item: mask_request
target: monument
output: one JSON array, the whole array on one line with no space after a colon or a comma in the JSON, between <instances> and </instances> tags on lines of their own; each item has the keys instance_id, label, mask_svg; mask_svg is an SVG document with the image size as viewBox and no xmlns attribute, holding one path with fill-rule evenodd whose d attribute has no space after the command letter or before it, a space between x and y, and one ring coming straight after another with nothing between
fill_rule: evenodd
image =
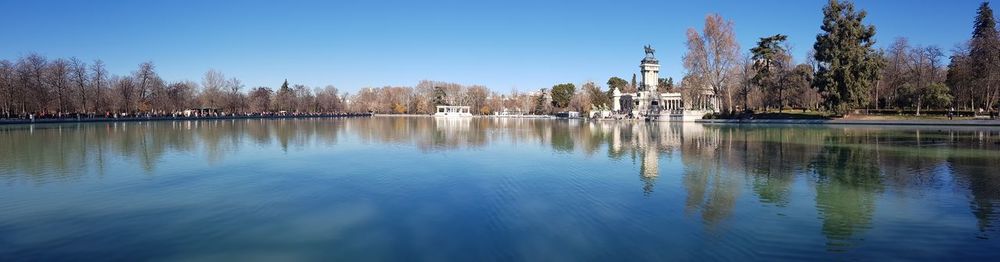
<instances>
[{"instance_id":1,"label":"monument","mask_svg":"<svg viewBox=\"0 0 1000 262\"><path fill-rule=\"evenodd\" d=\"M644 46L645 56L640 62L641 82L637 84L636 92L625 93L613 87L612 92L612 112L618 118L628 118L652 121L691 121L702 118L706 113L714 112L714 108L718 108L713 95L710 90L702 87L700 92L692 92L694 97L690 97L686 99L695 99L699 101L712 101L708 103L685 103L685 97L680 90L663 90L659 85L659 79L660 65L655 56L655 49L649 45Z\"/></svg>"}]
</instances>

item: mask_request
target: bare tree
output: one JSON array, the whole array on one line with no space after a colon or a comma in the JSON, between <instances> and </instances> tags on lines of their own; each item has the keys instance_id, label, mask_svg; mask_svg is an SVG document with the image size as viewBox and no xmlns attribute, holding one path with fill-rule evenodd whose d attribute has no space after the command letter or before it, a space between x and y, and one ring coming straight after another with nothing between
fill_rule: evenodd
<instances>
[{"instance_id":1,"label":"bare tree","mask_svg":"<svg viewBox=\"0 0 1000 262\"><path fill-rule=\"evenodd\" d=\"M17 104L15 96L15 79L14 66L10 61L4 60L0 60L0 110L2 110L5 118L11 118L15 111L15 108Z\"/></svg>"},{"instance_id":2,"label":"bare tree","mask_svg":"<svg viewBox=\"0 0 1000 262\"><path fill-rule=\"evenodd\" d=\"M19 59L16 66L16 70L18 75L18 81L25 98L25 106L24 111L28 112L45 113L49 113L50 92L46 85L45 76L46 67L48 62L45 58L37 54L31 54Z\"/></svg>"},{"instance_id":3,"label":"bare tree","mask_svg":"<svg viewBox=\"0 0 1000 262\"><path fill-rule=\"evenodd\" d=\"M707 84L718 95L726 97L726 107L730 112L733 108L733 96L729 89L729 81L732 77L732 67L736 64L739 53L739 46L735 38L732 21L724 19L717 14L712 14L706 17L703 35L693 28L689 28L687 32L687 52L684 56L684 66L689 76L693 77L689 81L698 79L700 83ZM705 88L701 86L685 86L689 88Z\"/></svg>"},{"instance_id":4,"label":"bare tree","mask_svg":"<svg viewBox=\"0 0 1000 262\"><path fill-rule=\"evenodd\" d=\"M118 112L125 113L132 113L135 111L131 111L135 108L136 80L131 76L121 76L119 77L115 77L113 90L114 89L117 96Z\"/></svg>"},{"instance_id":5,"label":"bare tree","mask_svg":"<svg viewBox=\"0 0 1000 262\"><path fill-rule=\"evenodd\" d=\"M78 108L80 112L85 112L89 110L88 103L89 93L91 93L88 89L88 83L87 64L74 57L70 59L70 76L72 84L76 90L76 94L79 98L78 102Z\"/></svg>"},{"instance_id":6,"label":"bare tree","mask_svg":"<svg viewBox=\"0 0 1000 262\"><path fill-rule=\"evenodd\" d=\"M155 66L152 62L148 61L140 64L138 70L132 73L135 81L136 95L137 101L135 104L135 111L147 111L152 109L152 99L151 97L158 88L162 85L162 81L155 71Z\"/></svg>"},{"instance_id":7,"label":"bare tree","mask_svg":"<svg viewBox=\"0 0 1000 262\"><path fill-rule=\"evenodd\" d=\"M297 84L292 87L296 104L295 110L298 112L314 112L316 107L315 98L311 91L306 85Z\"/></svg>"},{"instance_id":8,"label":"bare tree","mask_svg":"<svg viewBox=\"0 0 1000 262\"><path fill-rule=\"evenodd\" d=\"M944 56L940 48L933 46L926 47L917 47L910 50L908 56L910 60L909 66L910 76L908 87L908 91L909 99L916 110L916 115L920 115L920 109L929 103L933 106L942 106L950 103L951 95L947 93L943 84L944 80L944 71L939 59Z\"/></svg>"},{"instance_id":9,"label":"bare tree","mask_svg":"<svg viewBox=\"0 0 1000 262\"><path fill-rule=\"evenodd\" d=\"M201 99L202 106L215 109L219 109L223 102L223 89L226 83L225 77L221 72L211 69L204 74L202 81Z\"/></svg>"},{"instance_id":10,"label":"bare tree","mask_svg":"<svg viewBox=\"0 0 1000 262\"><path fill-rule=\"evenodd\" d=\"M179 82L173 83L167 86L165 91L168 103L165 109L173 113L192 107L196 103L195 98L195 91L197 84L189 81Z\"/></svg>"},{"instance_id":11,"label":"bare tree","mask_svg":"<svg viewBox=\"0 0 1000 262\"><path fill-rule=\"evenodd\" d=\"M230 111L234 113L242 111L244 102L243 99L244 98L241 90L244 86L240 80L234 77L226 81L225 85L227 89L227 106Z\"/></svg>"},{"instance_id":12,"label":"bare tree","mask_svg":"<svg viewBox=\"0 0 1000 262\"><path fill-rule=\"evenodd\" d=\"M955 105L959 107L972 110L976 108L976 102L983 100L977 96L975 78L970 55L970 47L969 43L963 43L958 45L953 49L950 63L948 67L946 80L951 92L955 97Z\"/></svg>"},{"instance_id":13,"label":"bare tree","mask_svg":"<svg viewBox=\"0 0 1000 262\"><path fill-rule=\"evenodd\" d=\"M249 105L251 111L256 112L263 113L270 110L270 106L272 98L273 92L270 88L264 87L258 87L251 89L249 95Z\"/></svg>"},{"instance_id":14,"label":"bare tree","mask_svg":"<svg viewBox=\"0 0 1000 262\"><path fill-rule=\"evenodd\" d=\"M342 111L342 104L338 94L339 90L335 87L331 85L327 85L327 86L321 89L317 88L316 92L316 98L319 104L319 112L337 112Z\"/></svg>"},{"instance_id":15,"label":"bare tree","mask_svg":"<svg viewBox=\"0 0 1000 262\"><path fill-rule=\"evenodd\" d=\"M742 103L742 110L746 111L750 109L750 97L753 87L752 79L754 78L753 62L752 55L748 53L743 55L741 60L739 60L736 66L736 82L739 86L737 92Z\"/></svg>"},{"instance_id":16,"label":"bare tree","mask_svg":"<svg viewBox=\"0 0 1000 262\"><path fill-rule=\"evenodd\" d=\"M885 100L895 108L900 109L907 104L902 94L905 90L907 82L910 76L906 75L910 73L910 59L909 55L910 47L907 39L900 37L895 40L890 46L884 58L886 62L886 66L882 71L881 83L876 90L875 97L877 110L880 96L885 96ZM885 90L880 92L878 90Z\"/></svg>"},{"instance_id":17,"label":"bare tree","mask_svg":"<svg viewBox=\"0 0 1000 262\"><path fill-rule=\"evenodd\" d=\"M106 97L107 93L105 90L108 85L108 74L105 68L104 62L101 60L95 60L93 64L90 68L90 83L94 98L94 111L107 111L111 110L107 106L109 99Z\"/></svg>"},{"instance_id":18,"label":"bare tree","mask_svg":"<svg viewBox=\"0 0 1000 262\"><path fill-rule=\"evenodd\" d=\"M70 80L69 78L70 64L67 60L60 58L49 63L46 73L46 79L49 85L55 93L55 100L57 111L59 115L66 113L73 110L72 106L70 103Z\"/></svg>"},{"instance_id":19,"label":"bare tree","mask_svg":"<svg viewBox=\"0 0 1000 262\"><path fill-rule=\"evenodd\" d=\"M489 94L489 90L485 87L476 85L477 86L472 86L466 89L464 97L464 102L463 104L471 107L473 111L478 112L483 111L483 106L485 105L486 99Z\"/></svg>"}]
</instances>

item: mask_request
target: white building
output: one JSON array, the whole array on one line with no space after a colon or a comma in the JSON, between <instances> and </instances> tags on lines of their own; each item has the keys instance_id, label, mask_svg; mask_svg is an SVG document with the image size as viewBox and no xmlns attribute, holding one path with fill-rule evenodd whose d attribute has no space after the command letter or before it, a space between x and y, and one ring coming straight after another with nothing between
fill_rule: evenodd
<instances>
[{"instance_id":1,"label":"white building","mask_svg":"<svg viewBox=\"0 0 1000 262\"><path fill-rule=\"evenodd\" d=\"M612 112L622 117L628 117L653 121L691 121L702 118L706 113L714 112L718 107L718 100L711 89L704 89L699 96L691 98L701 100L697 101L685 102L685 98L681 92L658 92L659 73L660 67L658 60L654 56L655 50L649 46L645 46L646 57L641 60L640 67L642 81L637 88L637 92L631 93L624 93L616 88L612 88ZM695 108L691 105L700 105Z\"/></svg>"},{"instance_id":2,"label":"white building","mask_svg":"<svg viewBox=\"0 0 1000 262\"><path fill-rule=\"evenodd\" d=\"M436 113L433 115L436 117L472 117L471 110L470 106L436 106Z\"/></svg>"}]
</instances>

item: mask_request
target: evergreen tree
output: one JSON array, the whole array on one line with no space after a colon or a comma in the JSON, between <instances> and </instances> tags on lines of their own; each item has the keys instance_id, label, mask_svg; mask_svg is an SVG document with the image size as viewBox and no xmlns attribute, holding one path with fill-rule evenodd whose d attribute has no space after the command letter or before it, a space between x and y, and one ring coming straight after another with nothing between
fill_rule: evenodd
<instances>
[{"instance_id":1,"label":"evergreen tree","mask_svg":"<svg viewBox=\"0 0 1000 262\"><path fill-rule=\"evenodd\" d=\"M817 35L817 40L814 45L815 53L814 57L819 64L814 80L814 84L823 96L825 105L828 109L840 114L845 114L851 109L864 106L869 102L869 94L877 80L878 72L882 64L881 56L872 48L874 44L875 27L870 25L864 25L863 20L866 15L865 11L856 12L852 3L832 0L823 9L824 17L821 29L823 33Z\"/></svg>"},{"instance_id":2,"label":"evergreen tree","mask_svg":"<svg viewBox=\"0 0 1000 262\"><path fill-rule=\"evenodd\" d=\"M768 104L774 104L781 111L784 105L784 92L788 85L783 81L788 70L787 65L790 58L785 48L781 45L788 37L784 35L778 34L768 37L764 37L759 40L756 47L751 49L754 69L755 73L751 80L753 84L761 88L768 98Z\"/></svg>"},{"instance_id":3,"label":"evergreen tree","mask_svg":"<svg viewBox=\"0 0 1000 262\"><path fill-rule=\"evenodd\" d=\"M535 98L535 102L534 113L539 115L545 113L545 101L547 100L546 96L547 90L543 88L539 91L539 95Z\"/></svg>"},{"instance_id":4,"label":"evergreen tree","mask_svg":"<svg viewBox=\"0 0 1000 262\"><path fill-rule=\"evenodd\" d=\"M673 91L674 87L674 82L671 76L666 78L659 78L657 87L659 92L669 92Z\"/></svg>"},{"instance_id":5,"label":"evergreen tree","mask_svg":"<svg viewBox=\"0 0 1000 262\"><path fill-rule=\"evenodd\" d=\"M576 89L574 84L570 83L566 83L553 86L551 95L552 99L552 105L556 108L565 108L569 105L570 101L575 93Z\"/></svg>"},{"instance_id":6,"label":"evergreen tree","mask_svg":"<svg viewBox=\"0 0 1000 262\"><path fill-rule=\"evenodd\" d=\"M983 2L980 6L977 11L977 16L975 20L974 25L973 39L985 39L994 38L997 36L996 23L993 12L988 2Z\"/></svg>"},{"instance_id":7,"label":"evergreen tree","mask_svg":"<svg viewBox=\"0 0 1000 262\"><path fill-rule=\"evenodd\" d=\"M294 111L293 99L295 95L293 91L289 86L287 79L285 80L279 89L276 95L276 108L279 110Z\"/></svg>"},{"instance_id":8,"label":"evergreen tree","mask_svg":"<svg viewBox=\"0 0 1000 262\"><path fill-rule=\"evenodd\" d=\"M996 27L996 24L993 12L986 1L979 7L974 24L973 38L970 42L969 59L971 69L973 86L981 90L970 90L974 93L974 97L981 97L985 100L980 104L988 109L992 107L1000 95L997 81L1000 81L998 74L998 67L1000 67L1000 41Z\"/></svg>"},{"instance_id":9,"label":"evergreen tree","mask_svg":"<svg viewBox=\"0 0 1000 262\"><path fill-rule=\"evenodd\" d=\"M630 90L626 91L629 92L635 92L638 90L636 74L633 73L630 86Z\"/></svg>"},{"instance_id":10,"label":"evergreen tree","mask_svg":"<svg viewBox=\"0 0 1000 262\"><path fill-rule=\"evenodd\" d=\"M447 95L443 87L438 86L434 86L434 95L432 103L436 106L441 105L450 105L447 101Z\"/></svg>"}]
</instances>

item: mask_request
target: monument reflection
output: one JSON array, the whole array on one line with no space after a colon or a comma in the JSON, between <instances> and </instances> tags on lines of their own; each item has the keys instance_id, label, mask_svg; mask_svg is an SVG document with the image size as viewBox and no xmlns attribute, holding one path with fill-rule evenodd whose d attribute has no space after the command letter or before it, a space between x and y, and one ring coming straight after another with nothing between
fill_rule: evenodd
<instances>
[{"instance_id":1,"label":"monument reflection","mask_svg":"<svg viewBox=\"0 0 1000 262\"><path fill-rule=\"evenodd\" d=\"M252 151L275 147L286 154L306 150L325 150L374 144L413 148L424 154L525 145L581 159L608 160L618 168L627 169L629 161L637 167L636 191L648 197L664 192L683 192L682 211L712 230L731 223L742 203L753 202L778 214L801 213L804 207L815 216L829 251L851 250L885 215L878 210L888 208L895 213L912 213L901 202L933 196L960 199L976 230L975 238L995 240L1000 212L1000 130L979 128L898 127L746 126L600 121L475 118L378 117L366 119L239 120L0 126L0 181L9 183L87 182L87 176L102 176L115 167L111 163L132 163L148 174L156 174L161 163L176 163L181 159L211 166ZM549 159L533 159L511 154L506 161L535 161L544 166ZM944 208L921 212L948 212ZM185 156L203 157L190 161Z\"/></svg>"}]
</instances>

